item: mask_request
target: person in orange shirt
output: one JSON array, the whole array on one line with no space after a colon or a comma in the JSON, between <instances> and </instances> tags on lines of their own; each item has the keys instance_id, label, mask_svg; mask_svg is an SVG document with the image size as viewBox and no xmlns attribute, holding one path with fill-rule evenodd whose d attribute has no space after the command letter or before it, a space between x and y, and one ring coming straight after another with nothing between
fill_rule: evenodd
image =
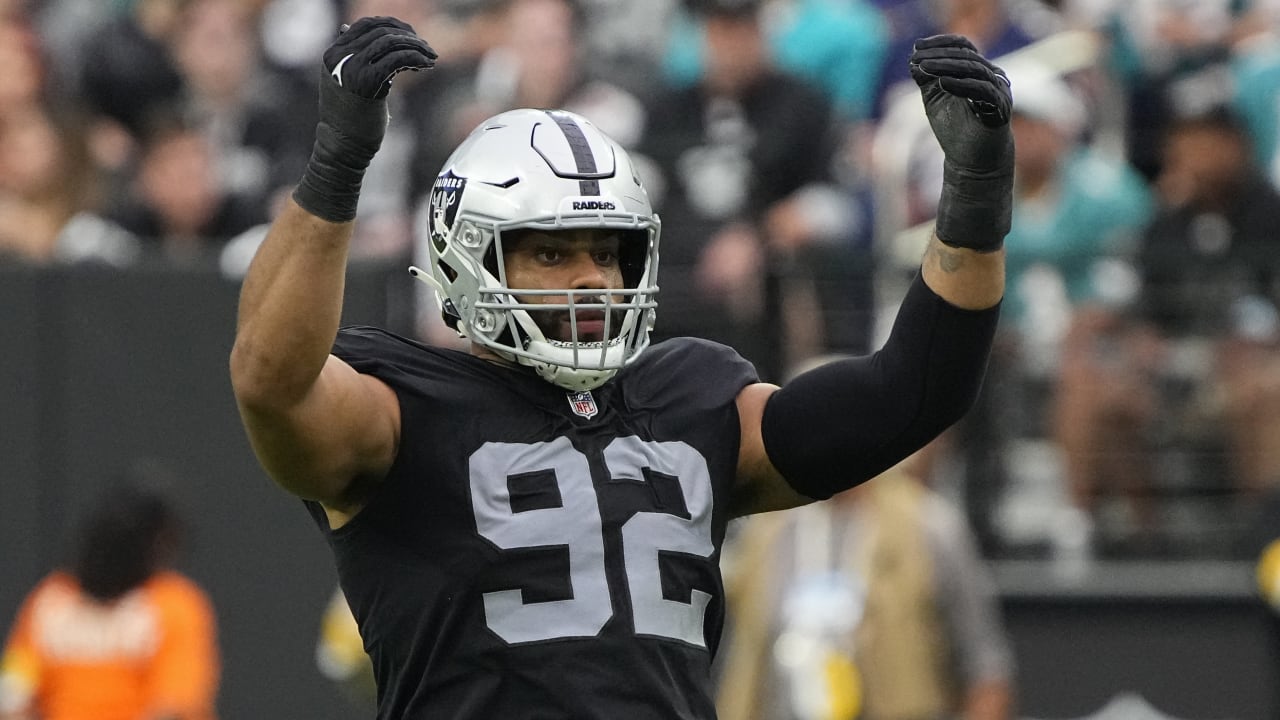
<instances>
[{"instance_id":1,"label":"person in orange shirt","mask_svg":"<svg viewBox=\"0 0 1280 720\"><path fill-rule=\"evenodd\" d=\"M169 568L180 536L178 516L162 492L132 476L108 491L87 515L72 562L46 576L25 598L0 659L0 720L216 720L215 701L221 672L213 607L207 594L192 580Z\"/></svg>"}]
</instances>

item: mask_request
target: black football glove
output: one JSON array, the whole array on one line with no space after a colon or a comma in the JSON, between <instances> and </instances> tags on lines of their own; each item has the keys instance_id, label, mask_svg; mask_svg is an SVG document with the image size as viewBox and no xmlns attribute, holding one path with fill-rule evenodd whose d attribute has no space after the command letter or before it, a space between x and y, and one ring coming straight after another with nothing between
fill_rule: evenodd
<instances>
[{"instance_id":1,"label":"black football glove","mask_svg":"<svg viewBox=\"0 0 1280 720\"><path fill-rule=\"evenodd\" d=\"M1010 84L1005 72L980 55L970 41L960 35L939 35L916 41L910 61L910 73L920 88L929 122L945 155L943 188L939 205L935 231L942 243L986 252L1000 249L1011 225L1014 147L1009 123L1012 103Z\"/></svg>"},{"instance_id":2,"label":"black football glove","mask_svg":"<svg viewBox=\"0 0 1280 720\"><path fill-rule=\"evenodd\" d=\"M426 69L434 66L438 55L426 42L416 35L411 26L395 18L387 17L365 17L348 26L344 26L335 40L323 53L325 75L334 82L325 85L342 89L360 98L373 99L385 98L390 88L393 77L401 71Z\"/></svg>"},{"instance_id":3,"label":"black football glove","mask_svg":"<svg viewBox=\"0 0 1280 720\"><path fill-rule=\"evenodd\" d=\"M388 122L386 98L394 76L402 71L427 69L434 66L438 54L407 24L392 17L365 17L342 29L332 44L324 51L319 86L319 120L312 154L302 180L294 191L294 199L301 207L326 220L343 223L354 218L363 174L381 145Z\"/></svg>"}]
</instances>

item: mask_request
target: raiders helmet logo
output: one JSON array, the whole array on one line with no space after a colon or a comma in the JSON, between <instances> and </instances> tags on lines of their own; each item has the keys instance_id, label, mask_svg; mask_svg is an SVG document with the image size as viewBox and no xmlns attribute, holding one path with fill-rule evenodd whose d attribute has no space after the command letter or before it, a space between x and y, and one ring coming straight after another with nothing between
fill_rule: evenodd
<instances>
[{"instance_id":1,"label":"raiders helmet logo","mask_svg":"<svg viewBox=\"0 0 1280 720\"><path fill-rule=\"evenodd\" d=\"M443 252L459 208L459 199L465 188L466 179L458 176L450 170L438 176L431 193L428 227L431 239L438 252Z\"/></svg>"}]
</instances>

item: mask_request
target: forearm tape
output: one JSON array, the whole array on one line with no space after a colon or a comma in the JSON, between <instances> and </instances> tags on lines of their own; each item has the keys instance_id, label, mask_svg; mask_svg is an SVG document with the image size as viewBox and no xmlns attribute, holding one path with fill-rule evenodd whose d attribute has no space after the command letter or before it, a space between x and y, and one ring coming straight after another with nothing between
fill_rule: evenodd
<instances>
[{"instance_id":1,"label":"forearm tape","mask_svg":"<svg viewBox=\"0 0 1280 720\"><path fill-rule=\"evenodd\" d=\"M963 247L988 252L1000 249L1011 226L1013 171L1002 169L986 174L958 168L948 161L944 163L944 179L936 220L935 231L942 242L953 247Z\"/></svg>"},{"instance_id":2,"label":"forearm tape","mask_svg":"<svg viewBox=\"0 0 1280 720\"><path fill-rule=\"evenodd\" d=\"M974 311L957 308L939 297L917 276L903 301L890 336L883 348L872 355L833 362L802 374L772 395L762 417L762 435L768 458L797 492L815 499L823 499L872 478L919 449L965 415L980 391L1000 307Z\"/></svg>"},{"instance_id":3,"label":"forearm tape","mask_svg":"<svg viewBox=\"0 0 1280 720\"><path fill-rule=\"evenodd\" d=\"M386 99L363 99L337 89L321 86L321 119L317 126L312 153L302 178L293 194L295 201L308 212L331 222L347 222L355 217L363 176L381 143L387 123Z\"/></svg>"}]
</instances>

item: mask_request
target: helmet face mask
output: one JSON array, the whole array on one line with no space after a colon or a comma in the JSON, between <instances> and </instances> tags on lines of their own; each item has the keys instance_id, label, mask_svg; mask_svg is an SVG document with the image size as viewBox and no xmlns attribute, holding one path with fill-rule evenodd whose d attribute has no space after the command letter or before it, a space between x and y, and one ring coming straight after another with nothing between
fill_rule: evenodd
<instances>
[{"instance_id":1,"label":"helmet face mask","mask_svg":"<svg viewBox=\"0 0 1280 720\"><path fill-rule=\"evenodd\" d=\"M660 225L626 151L580 116L561 111L513 110L484 121L455 151L434 184L426 214L429 268L413 270L415 275L432 286L443 309L461 334L504 359L534 368L544 379L570 390L589 390L604 383L646 349L656 313L656 278ZM617 235L623 288L582 288L510 287L504 253L520 235L532 230L554 235L585 229ZM547 332L554 327L566 327L565 332Z\"/></svg>"}]
</instances>

